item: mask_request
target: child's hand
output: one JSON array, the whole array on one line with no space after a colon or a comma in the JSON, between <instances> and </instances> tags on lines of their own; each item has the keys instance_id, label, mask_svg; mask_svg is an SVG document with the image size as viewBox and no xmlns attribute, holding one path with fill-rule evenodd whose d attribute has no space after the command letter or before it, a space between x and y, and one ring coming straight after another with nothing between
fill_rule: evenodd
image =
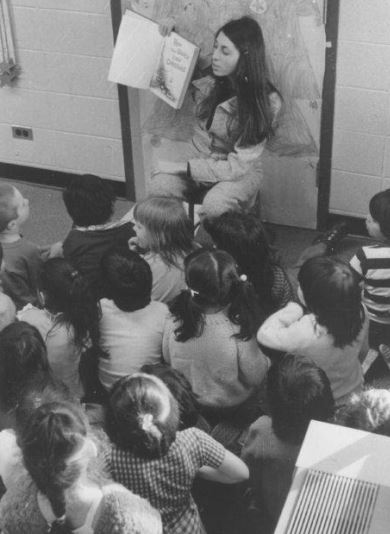
<instances>
[{"instance_id":1,"label":"child's hand","mask_svg":"<svg viewBox=\"0 0 390 534\"><path fill-rule=\"evenodd\" d=\"M160 21L158 28L160 33L163 37L167 36L171 35L170 34L174 29L174 28L176 21L174 17L166 17Z\"/></svg>"},{"instance_id":2,"label":"child's hand","mask_svg":"<svg viewBox=\"0 0 390 534\"><path fill-rule=\"evenodd\" d=\"M139 250L138 243L138 239L135 235L134 237L131 237L128 241L128 245L130 250L136 252L140 251Z\"/></svg>"},{"instance_id":3,"label":"child's hand","mask_svg":"<svg viewBox=\"0 0 390 534\"><path fill-rule=\"evenodd\" d=\"M137 236L134 236L128 240L128 245L130 250L139 254L145 254L147 251L141 247L139 245Z\"/></svg>"},{"instance_id":4,"label":"child's hand","mask_svg":"<svg viewBox=\"0 0 390 534\"><path fill-rule=\"evenodd\" d=\"M152 176L159 174L187 174L187 162L175 162L163 160L159 160L152 172Z\"/></svg>"}]
</instances>

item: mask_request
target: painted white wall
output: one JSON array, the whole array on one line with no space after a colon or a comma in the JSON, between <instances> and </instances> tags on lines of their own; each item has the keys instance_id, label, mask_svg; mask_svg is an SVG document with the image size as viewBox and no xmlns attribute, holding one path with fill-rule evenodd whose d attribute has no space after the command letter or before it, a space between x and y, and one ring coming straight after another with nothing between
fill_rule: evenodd
<instances>
[{"instance_id":1,"label":"painted white wall","mask_svg":"<svg viewBox=\"0 0 390 534\"><path fill-rule=\"evenodd\" d=\"M336 96L331 184L330 212L364 218L367 212L369 199L377 192L390 187L390 0L377 0L369 2L365 0L340 0L340 11L338 55L337 63Z\"/></svg>"},{"instance_id":2,"label":"painted white wall","mask_svg":"<svg viewBox=\"0 0 390 534\"><path fill-rule=\"evenodd\" d=\"M113 180L124 181L124 169L117 89L116 85L106 81L113 47L113 41L110 4L110 0L9 0L18 61L22 72L16 86L0 88L0 161L17 164L77 173L94 173ZM11 125L33 127L33 141L12 139Z\"/></svg>"}]
</instances>

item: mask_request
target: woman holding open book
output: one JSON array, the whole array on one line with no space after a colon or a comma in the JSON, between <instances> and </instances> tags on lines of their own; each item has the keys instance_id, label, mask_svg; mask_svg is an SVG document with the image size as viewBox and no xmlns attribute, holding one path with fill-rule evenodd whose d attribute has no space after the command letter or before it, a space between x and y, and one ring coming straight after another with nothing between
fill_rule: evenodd
<instances>
[{"instance_id":1,"label":"woman holding open book","mask_svg":"<svg viewBox=\"0 0 390 534\"><path fill-rule=\"evenodd\" d=\"M281 106L281 96L269 80L265 56L265 47L261 28L255 20L249 17L243 17L227 23L217 32L212 59L212 75L193 81L193 90L197 120L193 141L182 147L181 161L160 161L153 174L150 188L153 194L170 194L189 200L204 196L200 217L212 217L228 211L252 208L261 185L262 175L262 153L266 143L273 135L276 118ZM160 26L161 31L171 31L165 26Z\"/></svg>"}]
</instances>

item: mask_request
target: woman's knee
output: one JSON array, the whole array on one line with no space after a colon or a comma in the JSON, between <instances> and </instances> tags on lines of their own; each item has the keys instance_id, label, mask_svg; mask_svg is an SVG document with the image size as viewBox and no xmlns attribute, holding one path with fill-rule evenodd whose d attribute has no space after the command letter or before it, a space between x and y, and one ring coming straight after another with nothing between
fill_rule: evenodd
<instances>
[{"instance_id":1,"label":"woman's knee","mask_svg":"<svg viewBox=\"0 0 390 534\"><path fill-rule=\"evenodd\" d=\"M150 180L148 187L148 193L152 195L175 196L180 198L184 198L186 188L181 177L177 175L169 174L164 174L160 173L153 176Z\"/></svg>"}]
</instances>

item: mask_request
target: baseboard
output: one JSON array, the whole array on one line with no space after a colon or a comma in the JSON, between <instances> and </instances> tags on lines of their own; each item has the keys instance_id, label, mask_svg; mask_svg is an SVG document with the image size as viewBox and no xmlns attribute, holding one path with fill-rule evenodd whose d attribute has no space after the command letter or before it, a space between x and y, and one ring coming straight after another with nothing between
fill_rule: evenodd
<instances>
[{"instance_id":1,"label":"baseboard","mask_svg":"<svg viewBox=\"0 0 390 534\"><path fill-rule=\"evenodd\" d=\"M5 178L10 180L21 181L28 183L44 185L44 186L65 188L74 177L78 176L78 174L65 172L54 170L0 162L0 177ZM107 179L106 181L110 184L117 197L121 197L126 198L126 183Z\"/></svg>"}]
</instances>

